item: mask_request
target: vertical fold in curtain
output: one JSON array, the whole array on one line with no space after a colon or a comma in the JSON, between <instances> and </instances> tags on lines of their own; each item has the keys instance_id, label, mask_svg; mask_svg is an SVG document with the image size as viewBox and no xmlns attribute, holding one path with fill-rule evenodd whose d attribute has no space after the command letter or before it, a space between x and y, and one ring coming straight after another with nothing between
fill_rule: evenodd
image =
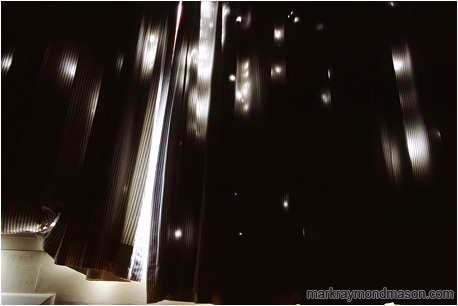
<instances>
[{"instance_id":1,"label":"vertical fold in curtain","mask_svg":"<svg viewBox=\"0 0 458 306\"><path fill-rule=\"evenodd\" d=\"M109 74L108 69L117 69L114 75L103 79L99 101L88 145L84 152L85 158L79 177L74 187L69 205L60 217L59 225L44 240L45 250L55 257L56 263L87 271L88 279L98 279L109 280L116 279L141 280L145 250L143 246L145 227L138 227L142 205L144 199L145 184L148 171L155 162L149 156L155 154L154 147L155 136L161 128L163 117L162 92L167 83L164 79L171 57L170 49L173 33L171 26L170 12L174 10L175 4L155 5L154 10L147 7L139 27L135 49L119 50L112 58L112 65L106 65L104 73Z\"/></svg>"},{"instance_id":2,"label":"vertical fold in curtain","mask_svg":"<svg viewBox=\"0 0 458 306\"><path fill-rule=\"evenodd\" d=\"M78 20L57 20L61 27L47 29L51 39L43 47L42 58L38 58L37 79L35 88L24 101L25 118L33 118L25 127L17 127L19 120L7 121L12 129L22 133L25 141L35 136L36 142L28 149L24 150L7 172L9 187L4 195L2 210L2 233L30 232L39 233L45 251L54 258L56 264L67 266L86 274L88 280L139 281L147 268L148 303L162 300L172 293L187 294L186 299L194 299L198 286L204 224L207 131L211 104L217 103L214 58L221 46L221 6L215 2L147 3L126 8L126 29L113 19L102 27L95 16L83 27ZM14 68L1 76L3 83L19 83L2 93L8 113L13 113L21 85ZM110 13L116 19L124 9L122 5ZM30 168L38 173L22 184ZM86 8L70 6L66 8L82 13ZM96 17L103 9L89 6ZM33 115L37 110L48 114L44 117ZM5 50L14 55L12 42ZM13 159L15 151L5 153ZM54 138L48 140L47 133L52 133ZM31 54L22 54L26 61ZM27 99L36 103L27 106ZM44 157L48 162L40 165ZM49 11L51 17L57 12Z\"/></svg>"},{"instance_id":3,"label":"vertical fold in curtain","mask_svg":"<svg viewBox=\"0 0 458 306\"><path fill-rule=\"evenodd\" d=\"M72 16L81 16L87 8L94 14L82 24L76 17L63 21L57 11L50 10L49 28L36 30L38 38L46 42L45 32L50 36L49 42L33 54L28 53L31 46L14 44L18 41L28 41L18 33L6 33L5 41L16 65L7 73L2 74L2 97L5 113L12 116L6 127L18 135L7 139L9 145L17 141L17 146L6 150L5 154L11 162L4 171L6 182L2 199L2 233L32 232L40 233L45 251L54 257L56 264L65 265L87 274L87 279L120 280L140 280L147 251L149 218L143 218L138 227L143 202L151 212L151 202L144 201L146 185L147 174L156 167L158 135L162 135L167 99L175 36L177 3L157 3L128 6L121 4L104 15L103 8L96 6L68 6L63 9L74 10ZM20 70L21 62L41 63L35 70ZM23 10L20 6L9 9L13 16ZM97 17L106 15L105 23L101 24ZM31 89L25 96L22 92L25 88ZM119 23L120 16L127 22Z\"/></svg>"},{"instance_id":4,"label":"vertical fold in curtain","mask_svg":"<svg viewBox=\"0 0 458 306\"><path fill-rule=\"evenodd\" d=\"M196 300L199 266L199 250L202 234L205 205L205 153L208 122L212 105L217 101L213 91L215 83L219 78L214 75L215 67L214 63L215 51L220 44L217 33L221 33L220 23L221 15L221 7L215 2L203 2L201 3L182 3L181 23L177 34L172 65L169 80L168 95L163 97L166 107L154 184L147 287L148 293L148 303L160 301L172 293L179 294L172 297L190 300Z\"/></svg>"}]
</instances>

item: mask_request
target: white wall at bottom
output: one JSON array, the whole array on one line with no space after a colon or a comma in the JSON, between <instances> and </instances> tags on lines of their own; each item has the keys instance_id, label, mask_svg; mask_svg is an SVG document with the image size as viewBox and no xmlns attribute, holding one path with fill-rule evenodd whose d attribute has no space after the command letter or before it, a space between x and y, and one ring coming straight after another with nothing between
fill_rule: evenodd
<instances>
[{"instance_id":1,"label":"white wall at bottom","mask_svg":"<svg viewBox=\"0 0 458 306\"><path fill-rule=\"evenodd\" d=\"M1 270L1 285L2 293L56 293L55 304L146 304L146 280L139 282L111 282L87 281L85 275L64 266L55 265L53 260L48 254L37 248L37 238L32 235L26 236L2 235Z\"/></svg>"}]
</instances>

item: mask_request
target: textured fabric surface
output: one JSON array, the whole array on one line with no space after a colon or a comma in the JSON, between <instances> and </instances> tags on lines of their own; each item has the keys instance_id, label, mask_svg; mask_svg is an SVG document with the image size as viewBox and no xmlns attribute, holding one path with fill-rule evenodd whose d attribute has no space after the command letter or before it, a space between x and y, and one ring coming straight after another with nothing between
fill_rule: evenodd
<instances>
[{"instance_id":1,"label":"textured fabric surface","mask_svg":"<svg viewBox=\"0 0 458 306\"><path fill-rule=\"evenodd\" d=\"M148 303L169 299L229 304L318 303L335 301L308 300L306 289L456 289L456 3L421 3L393 2L359 3L276 2L144 2L140 3L2 3L2 233L37 232L55 262L86 274L88 280L138 281L146 274Z\"/></svg>"}]
</instances>

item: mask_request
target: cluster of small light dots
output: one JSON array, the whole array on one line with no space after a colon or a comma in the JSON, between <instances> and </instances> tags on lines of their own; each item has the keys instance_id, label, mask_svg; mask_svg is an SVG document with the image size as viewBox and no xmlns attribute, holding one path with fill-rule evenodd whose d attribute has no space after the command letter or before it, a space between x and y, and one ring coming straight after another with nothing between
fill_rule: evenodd
<instances>
[{"instance_id":1,"label":"cluster of small light dots","mask_svg":"<svg viewBox=\"0 0 458 306\"><path fill-rule=\"evenodd\" d=\"M298 23L300 22L300 18L299 16L295 16L293 20L294 23ZM291 10L290 15L289 13L287 17L289 20L292 16L293 18L294 12L292 11Z\"/></svg>"}]
</instances>

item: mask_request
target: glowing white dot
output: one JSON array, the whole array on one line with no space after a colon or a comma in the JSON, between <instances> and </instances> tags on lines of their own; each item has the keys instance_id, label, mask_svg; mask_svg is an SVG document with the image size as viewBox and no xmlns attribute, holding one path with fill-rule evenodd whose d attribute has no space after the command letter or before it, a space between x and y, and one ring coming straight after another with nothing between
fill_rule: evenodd
<instances>
[{"instance_id":1,"label":"glowing white dot","mask_svg":"<svg viewBox=\"0 0 458 306\"><path fill-rule=\"evenodd\" d=\"M393 59L393 65L396 72L400 71L404 66L404 62L400 59Z\"/></svg>"},{"instance_id":2,"label":"glowing white dot","mask_svg":"<svg viewBox=\"0 0 458 306\"><path fill-rule=\"evenodd\" d=\"M279 30L275 30L274 33L275 38L277 39L281 38L281 31Z\"/></svg>"},{"instance_id":3,"label":"glowing white dot","mask_svg":"<svg viewBox=\"0 0 458 306\"><path fill-rule=\"evenodd\" d=\"M249 68L249 64L250 63L246 62L243 67L245 70Z\"/></svg>"},{"instance_id":4,"label":"glowing white dot","mask_svg":"<svg viewBox=\"0 0 458 306\"><path fill-rule=\"evenodd\" d=\"M65 72L68 76L73 78L75 76L77 65L75 61L70 60L66 60L64 64L64 70Z\"/></svg>"},{"instance_id":5,"label":"glowing white dot","mask_svg":"<svg viewBox=\"0 0 458 306\"><path fill-rule=\"evenodd\" d=\"M237 196L237 192L236 193L235 191L234 196Z\"/></svg>"},{"instance_id":6,"label":"glowing white dot","mask_svg":"<svg viewBox=\"0 0 458 306\"><path fill-rule=\"evenodd\" d=\"M235 75L231 74L229 77L229 80L233 82L233 81L237 80L236 79Z\"/></svg>"},{"instance_id":7,"label":"glowing white dot","mask_svg":"<svg viewBox=\"0 0 458 306\"><path fill-rule=\"evenodd\" d=\"M292 11L289 13L292 15L295 13Z\"/></svg>"},{"instance_id":8,"label":"glowing white dot","mask_svg":"<svg viewBox=\"0 0 458 306\"><path fill-rule=\"evenodd\" d=\"M428 141L426 131L422 127L418 126L418 127L412 129L408 129L406 132L407 139L407 143L409 154L411 161L414 170L420 170L425 169L429 161L429 154Z\"/></svg>"},{"instance_id":9,"label":"glowing white dot","mask_svg":"<svg viewBox=\"0 0 458 306\"><path fill-rule=\"evenodd\" d=\"M149 37L149 41L150 43L154 43L156 40L157 39L155 35L153 34L152 33Z\"/></svg>"},{"instance_id":10,"label":"glowing white dot","mask_svg":"<svg viewBox=\"0 0 458 306\"><path fill-rule=\"evenodd\" d=\"M330 94L328 93L322 93L321 97L322 101L324 104L328 104L329 103L331 99L330 98Z\"/></svg>"},{"instance_id":11,"label":"glowing white dot","mask_svg":"<svg viewBox=\"0 0 458 306\"><path fill-rule=\"evenodd\" d=\"M242 21L242 17L240 16L239 16L235 19L237 20L235 21L240 23Z\"/></svg>"},{"instance_id":12,"label":"glowing white dot","mask_svg":"<svg viewBox=\"0 0 458 306\"><path fill-rule=\"evenodd\" d=\"M396 6L395 5L395 3L393 2L389 2L389 5L392 7Z\"/></svg>"},{"instance_id":13,"label":"glowing white dot","mask_svg":"<svg viewBox=\"0 0 458 306\"><path fill-rule=\"evenodd\" d=\"M300 18L299 17L295 17L294 19L294 23L298 23L300 20Z\"/></svg>"},{"instance_id":14,"label":"glowing white dot","mask_svg":"<svg viewBox=\"0 0 458 306\"><path fill-rule=\"evenodd\" d=\"M327 72L328 78L329 80L331 77L331 71L329 68Z\"/></svg>"},{"instance_id":15,"label":"glowing white dot","mask_svg":"<svg viewBox=\"0 0 458 306\"><path fill-rule=\"evenodd\" d=\"M249 110L249 105L247 104L245 104L243 108L245 112Z\"/></svg>"},{"instance_id":16,"label":"glowing white dot","mask_svg":"<svg viewBox=\"0 0 458 306\"><path fill-rule=\"evenodd\" d=\"M54 227L56 224L56 223L54 220L50 225L50 227Z\"/></svg>"},{"instance_id":17,"label":"glowing white dot","mask_svg":"<svg viewBox=\"0 0 458 306\"><path fill-rule=\"evenodd\" d=\"M10 67L12 63L12 57L10 56L5 56L2 60L2 70L8 70Z\"/></svg>"},{"instance_id":18,"label":"glowing white dot","mask_svg":"<svg viewBox=\"0 0 458 306\"><path fill-rule=\"evenodd\" d=\"M284 208L287 208L288 206L288 201L284 201L283 204Z\"/></svg>"},{"instance_id":19,"label":"glowing white dot","mask_svg":"<svg viewBox=\"0 0 458 306\"><path fill-rule=\"evenodd\" d=\"M244 234L241 232L239 232L239 236L242 236Z\"/></svg>"},{"instance_id":20,"label":"glowing white dot","mask_svg":"<svg viewBox=\"0 0 458 306\"><path fill-rule=\"evenodd\" d=\"M179 229L175 231L175 236L176 238L180 238L182 235L182 231Z\"/></svg>"},{"instance_id":21,"label":"glowing white dot","mask_svg":"<svg viewBox=\"0 0 458 306\"><path fill-rule=\"evenodd\" d=\"M280 66L276 66L275 68L275 72L278 73L282 72L281 71L281 67Z\"/></svg>"}]
</instances>

